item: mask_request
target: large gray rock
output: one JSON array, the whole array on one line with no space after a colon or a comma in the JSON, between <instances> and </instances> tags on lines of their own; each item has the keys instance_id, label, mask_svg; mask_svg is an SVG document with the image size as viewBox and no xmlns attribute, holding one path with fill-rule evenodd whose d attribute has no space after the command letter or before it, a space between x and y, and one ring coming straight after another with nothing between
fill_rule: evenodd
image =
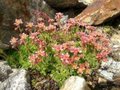
<instances>
[{"instance_id":1,"label":"large gray rock","mask_svg":"<svg viewBox=\"0 0 120 90\"><path fill-rule=\"evenodd\" d=\"M28 83L29 79L27 76L27 72L25 70L21 69L22 70L15 70L17 69L13 70L13 72L9 77L9 78L2 82L1 82L0 86L0 90L31 90L30 84Z\"/></svg>"},{"instance_id":2,"label":"large gray rock","mask_svg":"<svg viewBox=\"0 0 120 90\"><path fill-rule=\"evenodd\" d=\"M97 25L102 24L102 23L111 19L115 18L115 17L120 15L120 0L97 0L90 5L84 10L82 11L84 12L80 13L77 17L74 18L80 20L83 22L85 22L91 25Z\"/></svg>"},{"instance_id":3,"label":"large gray rock","mask_svg":"<svg viewBox=\"0 0 120 90\"><path fill-rule=\"evenodd\" d=\"M26 70L22 69L13 69L8 65L6 61L0 61L0 90L31 90L31 88L29 82L29 76Z\"/></svg>"},{"instance_id":4,"label":"large gray rock","mask_svg":"<svg viewBox=\"0 0 120 90\"><path fill-rule=\"evenodd\" d=\"M71 77L67 79L60 90L90 90L90 88L88 87L84 78L76 76L71 76Z\"/></svg>"}]
</instances>

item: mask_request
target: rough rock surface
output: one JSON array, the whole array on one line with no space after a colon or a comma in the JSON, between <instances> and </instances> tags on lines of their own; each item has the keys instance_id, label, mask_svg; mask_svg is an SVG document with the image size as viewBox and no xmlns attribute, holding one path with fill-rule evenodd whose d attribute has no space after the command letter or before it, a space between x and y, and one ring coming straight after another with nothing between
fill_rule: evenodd
<instances>
[{"instance_id":1,"label":"rough rock surface","mask_svg":"<svg viewBox=\"0 0 120 90\"><path fill-rule=\"evenodd\" d=\"M88 87L84 78L76 76L72 76L66 80L64 84L60 90L90 90L90 88Z\"/></svg>"},{"instance_id":2,"label":"rough rock surface","mask_svg":"<svg viewBox=\"0 0 120 90\"><path fill-rule=\"evenodd\" d=\"M77 6L78 7L83 7L92 3L93 3L94 0L45 0L48 4L55 8L63 8L61 9L65 8L69 8Z\"/></svg>"},{"instance_id":3,"label":"rough rock surface","mask_svg":"<svg viewBox=\"0 0 120 90\"><path fill-rule=\"evenodd\" d=\"M99 70L100 76L101 76L110 81L114 81L115 78L118 77L120 78L120 62L115 61L111 58L109 58L107 62L102 62L101 67Z\"/></svg>"},{"instance_id":4,"label":"rough rock surface","mask_svg":"<svg viewBox=\"0 0 120 90\"><path fill-rule=\"evenodd\" d=\"M0 81L3 81L8 78L10 73L12 73L12 71L11 67L7 65L5 61L0 61Z\"/></svg>"},{"instance_id":5,"label":"rough rock surface","mask_svg":"<svg viewBox=\"0 0 120 90\"><path fill-rule=\"evenodd\" d=\"M92 4L95 0L78 0L79 3L84 3L82 4L88 5Z\"/></svg>"},{"instance_id":6,"label":"rough rock surface","mask_svg":"<svg viewBox=\"0 0 120 90\"><path fill-rule=\"evenodd\" d=\"M84 10L83 11L82 13L81 13L76 17L75 18L87 23L91 25L98 25L108 20L112 19L116 16L120 15L120 0L97 0L90 5Z\"/></svg>"},{"instance_id":7,"label":"rough rock surface","mask_svg":"<svg viewBox=\"0 0 120 90\"><path fill-rule=\"evenodd\" d=\"M24 20L28 20L30 16L30 14L26 6L28 5L28 1L16 0L0 0L0 38L1 44L3 43L4 45L4 43L8 44L8 42L12 35L16 35L15 34L13 27L13 24L16 18L23 18Z\"/></svg>"},{"instance_id":8,"label":"rough rock surface","mask_svg":"<svg viewBox=\"0 0 120 90\"><path fill-rule=\"evenodd\" d=\"M1 41L0 42L0 49L8 49L10 46L9 45L4 43Z\"/></svg>"},{"instance_id":9,"label":"rough rock surface","mask_svg":"<svg viewBox=\"0 0 120 90\"><path fill-rule=\"evenodd\" d=\"M8 64L4 61L1 61L0 64L0 90L31 90L31 88L29 82L29 76L27 75L27 71L26 71L23 69L17 70L19 69L11 69L9 65L6 65Z\"/></svg>"},{"instance_id":10,"label":"rough rock surface","mask_svg":"<svg viewBox=\"0 0 120 90\"><path fill-rule=\"evenodd\" d=\"M33 10L35 10L40 11L45 13L52 18L53 18L56 12L57 11L53 9L43 0L29 0L29 7L28 5L29 9L29 11L32 15ZM32 17L34 16L33 14Z\"/></svg>"},{"instance_id":11,"label":"rough rock surface","mask_svg":"<svg viewBox=\"0 0 120 90\"><path fill-rule=\"evenodd\" d=\"M111 38L111 42L112 52L111 54L114 59L118 61L120 61L120 31L117 31L117 33L113 34Z\"/></svg>"}]
</instances>

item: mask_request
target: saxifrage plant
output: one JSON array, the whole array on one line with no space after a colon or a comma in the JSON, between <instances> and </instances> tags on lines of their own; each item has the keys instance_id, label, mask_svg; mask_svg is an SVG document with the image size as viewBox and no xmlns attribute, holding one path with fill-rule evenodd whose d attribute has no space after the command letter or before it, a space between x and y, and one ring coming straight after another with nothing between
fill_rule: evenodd
<instances>
[{"instance_id":1,"label":"saxifrage plant","mask_svg":"<svg viewBox=\"0 0 120 90\"><path fill-rule=\"evenodd\" d=\"M72 75L84 75L89 74L100 65L101 61L107 61L108 54L110 53L109 40L103 32L97 31L95 27L86 24L81 22L80 20L76 20L72 18L68 19L66 22L62 22L63 14L59 13L57 13L54 20L49 18L46 20L45 18L37 17L36 21L32 22L25 23L20 19L16 19L14 25L17 27L14 29L20 33L19 37L13 37L10 42L12 47L13 49L14 47L14 51L9 51L9 55L8 60L9 64L21 68L26 68L26 69L30 68L38 70L41 74L50 76L61 85L65 79Z\"/></svg>"}]
</instances>

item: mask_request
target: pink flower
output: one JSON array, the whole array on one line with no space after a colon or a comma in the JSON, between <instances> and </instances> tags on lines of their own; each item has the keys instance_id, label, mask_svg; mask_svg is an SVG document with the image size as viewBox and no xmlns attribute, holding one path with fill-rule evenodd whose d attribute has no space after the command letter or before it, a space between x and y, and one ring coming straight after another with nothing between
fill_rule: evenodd
<instances>
[{"instance_id":1,"label":"pink flower","mask_svg":"<svg viewBox=\"0 0 120 90\"><path fill-rule=\"evenodd\" d=\"M32 39L32 40L36 39L38 34L40 34L38 32L34 32L30 34L30 39Z\"/></svg>"},{"instance_id":2,"label":"pink flower","mask_svg":"<svg viewBox=\"0 0 120 90\"><path fill-rule=\"evenodd\" d=\"M31 28L35 25L31 22L30 22L29 23L28 22L26 26L27 28Z\"/></svg>"},{"instance_id":3,"label":"pink flower","mask_svg":"<svg viewBox=\"0 0 120 90\"><path fill-rule=\"evenodd\" d=\"M81 52L80 48L73 47L69 47L71 48L69 49L72 54L73 52L75 56L76 55Z\"/></svg>"},{"instance_id":4,"label":"pink flower","mask_svg":"<svg viewBox=\"0 0 120 90\"><path fill-rule=\"evenodd\" d=\"M75 55L71 57L71 62L73 62L79 60L81 57L77 55Z\"/></svg>"},{"instance_id":5,"label":"pink flower","mask_svg":"<svg viewBox=\"0 0 120 90\"><path fill-rule=\"evenodd\" d=\"M31 55L28 57L28 58L32 64L37 64L42 61L39 57L40 56L36 53Z\"/></svg>"},{"instance_id":6,"label":"pink flower","mask_svg":"<svg viewBox=\"0 0 120 90\"><path fill-rule=\"evenodd\" d=\"M71 64L73 69L78 69L79 68L77 64Z\"/></svg>"},{"instance_id":7,"label":"pink flower","mask_svg":"<svg viewBox=\"0 0 120 90\"><path fill-rule=\"evenodd\" d=\"M15 23L13 24L16 26L20 26L18 25L23 24L22 19L15 19Z\"/></svg>"},{"instance_id":8,"label":"pink flower","mask_svg":"<svg viewBox=\"0 0 120 90\"><path fill-rule=\"evenodd\" d=\"M63 63L68 64L70 64L70 57L68 53L64 54L60 54L60 56L59 56Z\"/></svg>"},{"instance_id":9,"label":"pink flower","mask_svg":"<svg viewBox=\"0 0 120 90\"><path fill-rule=\"evenodd\" d=\"M82 74L83 74L83 73L85 70L85 64L83 63L84 64L80 64L78 69L77 73Z\"/></svg>"},{"instance_id":10,"label":"pink flower","mask_svg":"<svg viewBox=\"0 0 120 90\"><path fill-rule=\"evenodd\" d=\"M40 49L45 47L45 42L42 40L38 38L35 38L34 41L38 46L39 49L40 47Z\"/></svg>"},{"instance_id":11,"label":"pink flower","mask_svg":"<svg viewBox=\"0 0 120 90\"><path fill-rule=\"evenodd\" d=\"M25 41L28 36L27 34L23 33L21 34L20 35L20 44L21 44L25 43Z\"/></svg>"},{"instance_id":12,"label":"pink flower","mask_svg":"<svg viewBox=\"0 0 120 90\"><path fill-rule=\"evenodd\" d=\"M56 30L56 26L50 24L47 28L47 31L52 31Z\"/></svg>"},{"instance_id":13,"label":"pink flower","mask_svg":"<svg viewBox=\"0 0 120 90\"><path fill-rule=\"evenodd\" d=\"M56 13L55 18L56 21L60 21L60 20L63 16L63 14L61 13Z\"/></svg>"},{"instance_id":14,"label":"pink flower","mask_svg":"<svg viewBox=\"0 0 120 90\"><path fill-rule=\"evenodd\" d=\"M58 52L63 50L63 49L62 45L54 45L53 48L54 49Z\"/></svg>"},{"instance_id":15,"label":"pink flower","mask_svg":"<svg viewBox=\"0 0 120 90\"><path fill-rule=\"evenodd\" d=\"M34 38L35 44L36 42L39 48L44 48L45 46L45 42L42 40L38 38L36 38L35 40Z\"/></svg>"},{"instance_id":16,"label":"pink flower","mask_svg":"<svg viewBox=\"0 0 120 90\"><path fill-rule=\"evenodd\" d=\"M49 19L48 21L49 23L53 23L54 21L54 19Z\"/></svg>"},{"instance_id":17,"label":"pink flower","mask_svg":"<svg viewBox=\"0 0 120 90\"><path fill-rule=\"evenodd\" d=\"M83 32L80 32L80 38L83 45L86 45L90 40L87 34Z\"/></svg>"},{"instance_id":18,"label":"pink flower","mask_svg":"<svg viewBox=\"0 0 120 90\"><path fill-rule=\"evenodd\" d=\"M37 24L36 27L41 30L44 30L45 28L45 24L42 22L41 22Z\"/></svg>"},{"instance_id":19,"label":"pink flower","mask_svg":"<svg viewBox=\"0 0 120 90\"><path fill-rule=\"evenodd\" d=\"M16 47L18 43L18 38L12 37L12 40L11 38L10 42L12 46L12 48Z\"/></svg>"},{"instance_id":20,"label":"pink flower","mask_svg":"<svg viewBox=\"0 0 120 90\"><path fill-rule=\"evenodd\" d=\"M68 24L72 24L74 26L76 24L76 20L74 18L70 18L67 22Z\"/></svg>"},{"instance_id":21,"label":"pink flower","mask_svg":"<svg viewBox=\"0 0 120 90\"><path fill-rule=\"evenodd\" d=\"M39 53L37 54L43 57L47 55L46 54L45 51L41 50L40 50L36 53Z\"/></svg>"},{"instance_id":22,"label":"pink flower","mask_svg":"<svg viewBox=\"0 0 120 90\"><path fill-rule=\"evenodd\" d=\"M106 59L109 53L109 51L101 51L101 52L97 54L96 58L99 60L105 60L105 57Z\"/></svg>"}]
</instances>

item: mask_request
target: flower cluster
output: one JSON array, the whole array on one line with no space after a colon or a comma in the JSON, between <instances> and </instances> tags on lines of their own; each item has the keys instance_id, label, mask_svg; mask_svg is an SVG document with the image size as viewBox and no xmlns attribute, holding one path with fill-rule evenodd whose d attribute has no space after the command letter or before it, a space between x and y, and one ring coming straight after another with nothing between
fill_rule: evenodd
<instances>
[{"instance_id":1,"label":"flower cluster","mask_svg":"<svg viewBox=\"0 0 120 90\"><path fill-rule=\"evenodd\" d=\"M85 72L87 75L88 73L88 69L90 71L89 63L88 62L80 63L76 63L80 61L78 60L84 59L84 55L81 48L80 47L76 47L75 44L75 42L71 41L73 42L62 43L64 44L58 45L54 45L53 49L56 51L56 55L54 56L58 56L62 62L62 63L66 65L66 64L71 66L73 69L78 70L76 71L80 74L83 74Z\"/></svg>"},{"instance_id":2,"label":"flower cluster","mask_svg":"<svg viewBox=\"0 0 120 90\"><path fill-rule=\"evenodd\" d=\"M64 64L71 64L75 61L80 59L82 56L81 49L79 47L75 47L74 44L76 43L72 42L66 42L68 43L64 43L61 45L54 45L53 49L57 51L56 53L59 58L61 59ZM73 55L70 55L71 54Z\"/></svg>"},{"instance_id":3,"label":"flower cluster","mask_svg":"<svg viewBox=\"0 0 120 90\"><path fill-rule=\"evenodd\" d=\"M13 37L10 42L13 48L15 48L19 45L26 45L27 49L30 53L28 57L28 58L32 64L37 64L43 62L44 62L44 57L50 57L49 55L55 54L54 55L54 57L58 57L64 65L72 66L71 67L71 68L76 70L78 72L76 73L82 74L84 73L89 74L91 70L89 69L93 68L93 63L99 63L102 61L106 61L107 59L108 54L110 53L109 40L105 35L104 33L97 31L96 32L96 28L73 18L68 19L65 24L62 24L61 21L64 15L61 13L57 13L54 19L46 18L48 19L42 18L38 16L40 15L37 15L38 20L37 18L36 22L27 22L24 29L20 29L20 25L23 24L22 20L20 19L16 19L14 24L17 28L15 30L23 31L21 32L18 38ZM34 52L27 47L28 43L35 45L37 48ZM96 61L93 62L92 59ZM54 51L55 53L52 52Z\"/></svg>"}]
</instances>

